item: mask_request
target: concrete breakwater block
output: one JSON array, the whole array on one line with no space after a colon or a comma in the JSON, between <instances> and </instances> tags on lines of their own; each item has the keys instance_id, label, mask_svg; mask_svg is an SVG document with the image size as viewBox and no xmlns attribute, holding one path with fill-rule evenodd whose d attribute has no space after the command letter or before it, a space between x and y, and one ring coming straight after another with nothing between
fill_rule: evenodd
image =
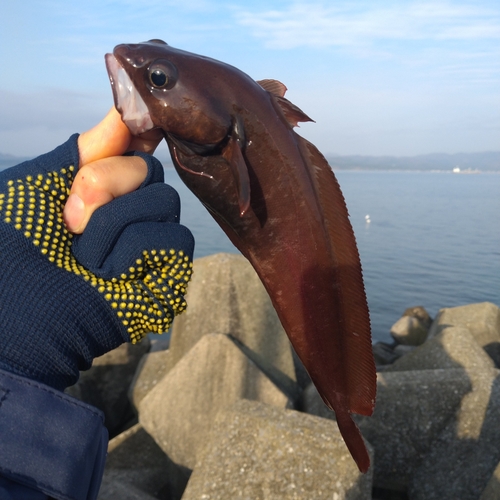
<instances>
[{"instance_id":1,"label":"concrete breakwater block","mask_svg":"<svg viewBox=\"0 0 500 500\"><path fill-rule=\"evenodd\" d=\"M444 329L450 326L460 326L468 329L481 347L483 347L495 362L496 366L500 368L500 308L494 304L486 302L448 308L443 308L439 312L430 328L429 334L429 338L434 337Z\"/></svg>"},{"instance_id":2,"label":"concrete breakwater block","mask_svg":"<svg viewBox=\"0 0 500 500\"><path fill-rule=\"evenodd\" d=\"M479 500L498 500L500 497L500 462L496 468L489 480L487 485L483 491Z\"/></svg>"},{"instance_id":3,"label":"concrete breakwater block","mask_svg":"<svg viewBox=\"0 0 500 500\"><path fill-rule=\"evenodd\" d=\"M169 361L170 353L167 349L162 351L151 352L144 355L138 365L133 379L130 385L128 397L136 410L142 400L159 382L169 372Z\"/></svg>"},{"instance_id":4,"label":"concrete breakwater block","mask_svg":"<svg viewBox=\"0 0 500 500\"><path fill-rule=\"evenodd\" d=\"M141 343L134 345L127 343L99 357L94 359L92 366L89 370L81 372L79 381L75 385L68 388L65 392L77 398L102 410L105 415L105 424L112 438L121 431L130 420L136 417L128 396L129 387L143 355L148 352L150 345L149 341L146 337Z\"/></svg>"},{"instance_id":5,"label":"concrete breakwater block","mask_svg":"<svg viewBox=\"0 0 500 500\"><path fill-rule=\"evenodd\" d=\"M428 330L421 320L415 317L409 316L403 316L395 323L394 323L390 330L391 335L395 341L402 345L417 346L424 343L428 334Z\"/></svg>"},{"instance_id":6,"label":"concrete breakwater block","mask_svg":"<svg viewBox=\"0 0 500 500\"><path fill-rule=\"evenodd\" d=\"M414 473L409 488L409 495L412 500L477 500L490 481L500 459L500 371L494 370L493 374L488 371L476 373L472 379L472 390L463 397L457 412L434 441L431 448Z\"/></svg>"},{"instance_id":7,"label":"concrete breakwater block","mask_svg":"<svg viewBox=\"0 0 500 500\"><path fill-rule=\"evenodd\" d=\"M247 353L255 361L268 376L286 391L294 391L296 378L291 346L267 293L256 273L248 261L241 255L224 253L220 253L194 260L193 277L189 285L186 300L188 305L187 310L174 320L170 346L170 366L173 367L198 341L204 334L215 333L230 334L249 349Z\"/></svg>"},{"instance_id":8,"label":"concrete breakwater block","mask_svg":"<svg viewBox=\"0 0 500 500\"><path fill-rule=\"evenodd\" d=\"M139 405L139 419L141 424L170 458L175 462L190 469L194 468L198 453L205 443L217 413L242 398L256 400L283 408L287 407L290 403L288 398L242 351L228 336L221 334L206 334L199 341L175 366L144 398Z\"/></svg>"},{"instance_id":9,"label":"concrete breakwater block","mask_svg":"<svg viewBox=\"0 0 500 500\"><path fill-rule=\"evenodd\" d=\"M384 370L384 372L391 371L421 370L430 369L450 369L461 368L467 371L488 370L493 370L494 364L492 360L481 347L467 328L461 327L448 327L441 330L441 332L411 352L400 358Z\"/></svg>"},{"instance_id":10,"label":"concrete breakwater block","mask_svg":"<svg viewBox=\"0 0 500 500\"><path fill-rule=\"evenodd\" d=\"M379 373L377 381L377 403L372 417L357 417L356 421L364 437L370 442L374 449L374 487L397 491L406 491L413 474L422 459L430 450L434 441L440 434L457 411L464 395L472 389L471 382L466 372L460 369L437 369Z\"/></svg>"},{"instance_id":11,"label":"concrete breakwater block","mask_svg":"<svg viewBox=\"0 0 500 500\"><path fill-rule=\"evenodd\" d=\"M167 498L171 500L180 500L191 472L176 465L167 457L154 441L140 425L136 425L112 439L109 444L107 461L98 500L134 499L161 498Z\"/></svg>"},{"instance_id":12,"label":"concrete breakwater block","mask_svg":"<svg viewBox=\"0 0 500 500\"><path fill-rule=\"evenodd\" d=\"M304 499L371 500L371 469L364 475L360 473L346 447L335 422L291 410L284 410L254 401L241 400L217 415L208 444L200 453L194 470L182 499L186 500L247 499L278 500Z\"/></svg>"}]
</instances>

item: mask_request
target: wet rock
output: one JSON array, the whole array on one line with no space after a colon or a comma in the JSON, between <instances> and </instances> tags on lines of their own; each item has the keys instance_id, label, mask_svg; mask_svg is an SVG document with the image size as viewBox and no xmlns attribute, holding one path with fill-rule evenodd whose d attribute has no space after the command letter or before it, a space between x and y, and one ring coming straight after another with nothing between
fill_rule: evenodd
<instances>
[{"instance_id":1,"label":"wet rock","mask_svg":"<svg viewBox=\"0 0 500 500\"><path fill-rule=\"evenodd\" d=\"M218 415L209 444L201 453L182 500L197 500L234 499L238 498L279 500L304 499L352 500L371 499L371 469L365 476L359 472L346 447L335 422L291 410L285 410L252 401L242 400Z\"/></svg>"},{"instance_id":2,"label":"wet rock","mask_svg":"<svg viewBox=\"0 0 500 500\"><path fill-rule=\"evenodd\" d=\"M456 500L474 500L480 497L500 460L500 378L498 370L486 371L475 373L471 372L472 391L465 395L455 416L449 421L415 471L409 486L409 495L412 500Z\"/></svg>"},{"instance_id":3,"label":"wet rock","mask_svg":"<svg viewBox=\"0 0 500 500\"><path fill-rule=\"evenodd\" d=\"M139 418L142 425L169 457L177 463L191 469L195 466L198 452L205 442L217 413L242 398L257 400L283 408L289 405L289 400L228 336L220 334L206 334L199 341L151 391L144 397L139 406Z\"/></svg>"},{"instance_id":4,"label":"wet rock","mask_svg":"<svg viewBox=\"0 0 500 500\"><path fill-rule=\"evenodd\" d=\"M443 330L437 335L420 346L412 352L400 358L383 372L392 371L419 370L464 368L468 371L488 370L492 370L494 366L493 361L478 344L468 329L461 327L450 327Z\"/></svg>"},{"instance_id":5,"label":"wet rock","mask_svg":"<svg viewBox=\"0 0 500 500\"><path fill-rule=\"evenodd\" d=\"M168 373L169 367L169 361L170 352L167 350L161 350L159 351L151 352L143 356L138 365L133 379L130 386L129 393L129 398L135 409L137 409L141 401L152 388Z\"/></svg>"},{"instance_id":6,"label":"wet rock","mask_svg":"<svg viewBox=\"0 0 500 500\"><path fill-rule=\"evenodd\" d=\"M364 437L370 442L374 449L374 487L395 491L406 491L412 475L422 459L430 449L436 437L440 434L459 407L463 396L471 390L470 378L463 369L440 369L436 370L418 370L403 372L384 372L377 375L377 403L372 417L355 417Z\"/></svg>"},{"instance_id":7,"label":"wet rock","mask_svg":"<svg viewBox=\"0 0 500 500\"><path fill-rule=\"evenodd\" d=\"M410 316L403 316L395 323L394 323L390 330L391 335L398 344L413 346L418 346L424 343L428 334L428 330L422 322L418 318Z\"/></svg>"},{"instance_id":8,"label":"wet rock","mask_svg":"<svg viewBox=\"0 0 500 500\"><path fill-rule=\"evenodd\" d=\"M109 441L108 455L101 488L99 494L98 500L135 499L147 499L151 498L175 500L180 499L189 478L190 471L176 465L170 460L141 426L138 424Z\"/></svg>"},{"instance_id":9,"label":"wet rock","mask_svg":"<svg viewBox=\"0 0 500 500\"><path fill-rule=\"evenodd\" d=\"M483 347L495 362L496 366L500 368L500 308L493 304L488 302L484 302L451 308L445 308L440 310L430 329L429 338L436 336L439 332L451 325L464 327L468 329L481 347Z\"/></svg>"},{"instance_id":10,"label":"wet rock","mask_svg":"<svg viewBox=\"0 0 500 500\"><path fill-rule=\"evenodd\" d=\"M486 488L483 491L479 500L498 500L500 497L500 462L496 468L487 484Z\"/></svg>"},{"instance_id":11,"label":"wet rock","mask_svg":"<svg viewBox=\"0 0 500 500\"><path fill-rule=\"evenodd\" d=\"M79 381L75 385L68 388L65 392L102 410L105 415L105 424L112 438L119 433L135 416L132 406L128 398L129 387L141 358L149 349L149 341L146 337L142 342L134 345L126 343L111 351L95 359L91 368L87 371L81 372Z\"/></svg>"},{"instance_id":12,"label":"wet rock","mask_svg":"<svg viewBox=\"0 0 500 500\"><path fill-rule=\"evenodd\" d=\"M290 344L267 293L250 263L241 255L222 253L194 260L194 276L189 285L186 297L188 307L185 313L174 320L170 347L172 368L194 346L203 335L210 333L230 334L248 348L247 353L272 380L285 390L294 391L296 379Z\"/></svg>"},{"instance_id":13,"label":"wet rock","mask_svg":"<svg viewBox=\"0 0 500 500\"><path fill-rule=\"evenodd\" d=\"M414 317L420 320L420 321L428 331L432 323L432 319L426 310L423 306L416 306L414 307L407 308L404 312L402 316L407 316Z\"/></svg>"}]
</instances>

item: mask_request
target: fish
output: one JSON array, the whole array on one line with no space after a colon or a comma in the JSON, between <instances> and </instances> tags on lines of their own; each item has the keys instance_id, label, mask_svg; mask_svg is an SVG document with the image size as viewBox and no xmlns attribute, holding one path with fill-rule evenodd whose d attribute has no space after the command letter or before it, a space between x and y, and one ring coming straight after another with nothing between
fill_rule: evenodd
<instances>
[{"instance_id":1,"label":"fish","mask_svg":"<svg viewBox=\"0 0 500 500\"><path fill-rule=\"evenodd\" d=\"M368 416L373 413L376 395L376 374L372 348L370 321L359 254L344 198L334 173L325 158L314 145L293 130L301 122L313 121L301 109L285 98L286 86L277 80L269 79L257 81L235 67L217 60L172 47L160 39L141 43L117 45L105 58L116 107L132 134L137 135L154 128L162 129L177 173L217 222L232 242L251 263L265 287L294 349L326 405L335 412L337 424L347 446L360 471L366 473L371 463L364 440L353 418L353 414Z\"/></svg>"}]
</instances>

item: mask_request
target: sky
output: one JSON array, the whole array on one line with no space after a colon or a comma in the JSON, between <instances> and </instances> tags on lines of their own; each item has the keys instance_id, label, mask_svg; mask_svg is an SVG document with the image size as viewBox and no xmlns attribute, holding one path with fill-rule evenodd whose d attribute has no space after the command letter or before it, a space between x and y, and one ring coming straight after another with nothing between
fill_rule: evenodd
<instances>
[{"instance_id":1,"label":"sky","mask_svg":"<svg viewBox=\"0 0 500 500\"><path fill-rule=\"evenodd\" d=\"M272 78L280 80L288 87L287 97L316 122L303 124L297 131L312 142L326 155L382 155L411 156L416 154L500 151L500 4L497 0L451 1L373 0L369 1L343 0L306 1L258 0L184 0L134 0L88 0L84 2L70 2L66 0L3 0L0 8L0 152L21 156L34 156L45 152L62 143L74 132L82 132L96 124L112 105L112 96L104 62L104 54L118 44L160 38L172 46L218 59L238 67L255 79Z\"/></svg>"}]
</instances>

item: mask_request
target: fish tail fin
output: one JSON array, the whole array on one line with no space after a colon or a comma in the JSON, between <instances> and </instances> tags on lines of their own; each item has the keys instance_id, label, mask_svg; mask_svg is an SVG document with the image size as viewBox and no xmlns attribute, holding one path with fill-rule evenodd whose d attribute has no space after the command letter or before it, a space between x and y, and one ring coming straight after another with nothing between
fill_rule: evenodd
<instances>
[{"instance_id":1,"label":"fish tail fin","mask_svg":"<svg viewBox=\"0 0 500 500\"><path fill-rule=\"evenodd\" d=\"M361 433L355 422L354 422L350 413L348 412L337 411L336 416L337 424L348 449L361 472L366 473L370 466L370 459L367 448Z\"/></svg>"}]
</instances>

